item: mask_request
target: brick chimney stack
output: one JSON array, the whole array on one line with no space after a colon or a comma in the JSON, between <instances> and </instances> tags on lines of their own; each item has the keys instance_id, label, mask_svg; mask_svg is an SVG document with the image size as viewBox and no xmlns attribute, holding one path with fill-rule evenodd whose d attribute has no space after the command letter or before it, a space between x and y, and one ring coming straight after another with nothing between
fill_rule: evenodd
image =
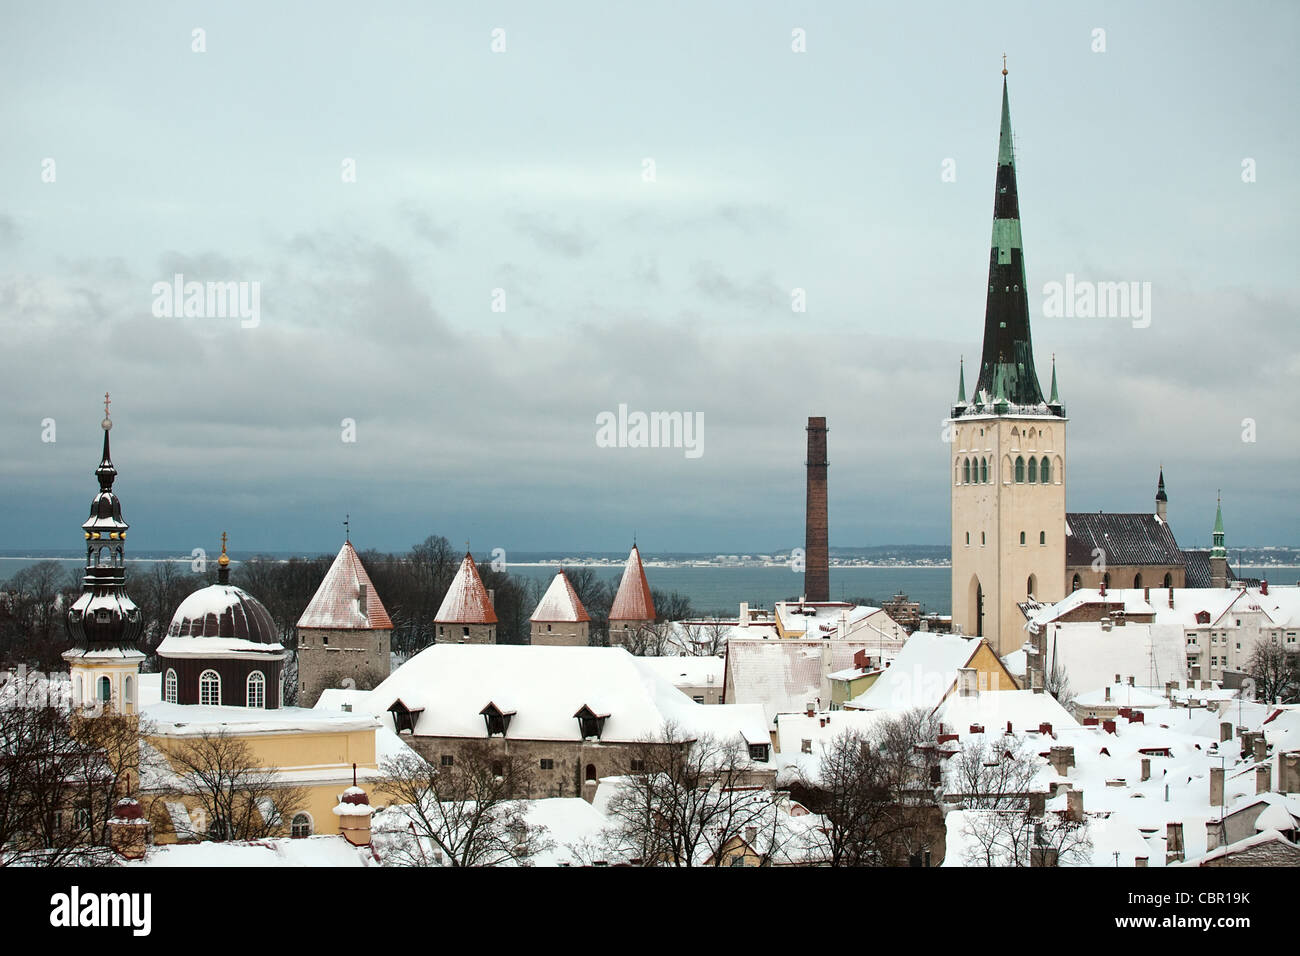
<instances>
[{"instance_id":1,"label":"brick chimney stack","mask_svg":"<svg viewBox=\"0 0 1300 956\"><path fill-rule=\"evenodd\" d=\"M825 416L808 418L806 526L805 559L805 591L809 602L825 602L830 600L828 541L827 480L827 430Z\"/></svg>"}]
</instances>

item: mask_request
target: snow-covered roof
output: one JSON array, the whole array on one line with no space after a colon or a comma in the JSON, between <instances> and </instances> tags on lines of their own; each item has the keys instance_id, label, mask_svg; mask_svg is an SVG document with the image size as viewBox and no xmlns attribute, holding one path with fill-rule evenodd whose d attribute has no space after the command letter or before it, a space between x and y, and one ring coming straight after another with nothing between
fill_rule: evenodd
<instances>
[{"instance_id":1,"label":"snow-covered roof","mask_svg":"<svg viewBox=\"0 0 1300 956\"><path fill-rule=\"evenodd\" d=\"M298 628L365 630L372 629L392 629L393 625L358 555L349 540L345 542L298 622Z\"/></svg>"},{"instance_id":2,"label":"snow-covered roof","mask_svg":"<svg viewBox=\"0 0 1300 956\"><path fill-rule=\"evenodd\" d=\"M1202 612L1210 616L1209 626L1218 626L1229 610L1244 612L1254 611L1263 615L1275 626L1300 626L1300 587L1270 586L1266 595L1257 587L1235 588L1173 588L1173 607L1169 606L1169 588L1128 588L1108 589L1104 595L1098 589L1080 588L1054 604L1042 606L1030 619L1030 624L1040 626L1054 622L1085 605L1105 604L1123 610L1126 616L1155 615L1155 623L1181 629L1208 626L1197 622L1197 615ZM1087 622L1096 628L1097 622Z\"/></svg>"},{"instance_id":3,"label":"snow-covered roof","mask_svg":"<svg viewBox=\"0 0 1300 956\"><path fill-rule=\"evenodd\" d=\"M589 622L590 618L582 604L576 592L564 571L559 570L530 618L531 622L560 623Z\"/></svg>"},{"instance_id":4,"label":"snow-covered roof","mask_svg":"<svg viewBox=\"0 0 1300 956\"><path fill-rule=\"evenodd\" d=\"M829 704L829 691L823 690L823 675L852 667L854 654L865 647L861 642L814 639L757 639L733 637L728 643L726 660L728 699L738 703L761 704L770 722L777 714L802 712L810 702L817 709Z\"/></svg>"},{"instance_id":5,"label":"snow-covered roof","mask_svg":"<svg viewBox=\"0 0 1300 956\"><path fill-rule=\"evenodd\" d=\"M810 717L803 713L783 713L776 716L778 747L778 785L786 785L797 779L812 782L818 781L822 759L826 749L837 738L845 734L859 734L870 737L895 715L885 711L866 711L841 710L820 712ZM805 753L803 741L808 741L809 747Z\"/></svg>"},{"instance_id":6,"label":"snow-covered roof","mask_svg":"<svg viewBox=\"0 0 1300 956\"><path fill-rule=\"evenodd\" d=\"M579 740L580 729L575 715L584 705L607 717L600 736L603 741L639 741L659 736L669 721L687 735L743 736L750 745L770 742L761 708L754 706L697 704L662 677L658 665L645 665L621 648L446 644L427 647L367 694L366 711L389 722L388 709L398 699L418 713L413 733L424 736L486 737L486 723L480 712L490 700L515 712L507 734L512 739Z\"/></svg>"},{"instance_id":7,"label":"snow-covered roof","mask_svg":"<svg viewBox=\"0 0 1300 956\"><path fill-rule=\"evenodd\" d=\"M715 656L646 656L638 657L639 666L650 668L679 688L715 685L721 690L724 675L725 663L723 658Z\"/></svg>"},{"instance_id":8,"label":"snow-covered roof","mask_svg":"<svg viewBox=\"0 0 1300 956\"><path fill-rule=\"evenodd\" d=\"M173 737L197 736L207 733L218 733L223 730L243 736L312 732L326 732L333 733L376 729L378 724L374 716L366 712L350 713L291 707L268 709L231 706L209 706L163 703L155 703L142 708L142 714L152 724L151 735Z\"/></svg>"},{"instance_id":9,"label":"snow-covered roof","mask_svg":"<svg viewBox=\"0 0 1300 956\"><path fill-rule=\"evenodd\" d=\"M646 578L639 551L634 544L627 560L622 578L608 616L610 621L654 621L656 617L652 595Z\"/></svg>"},{"instance_id":10,"label":"snow-covered roof","mask_svg":"<svg viewBox=\"0 0 1300 956\"><path fill-rule=\"evenodd\" d=\"M980 638L917 631L909 638L894 661L867 690L846 705L852 708L872 710L904 710L916 707L934 709L956 684L959 669L967 665L982 643Z\"/></svg>"},{"instance_id":11,"label":"snow-covered roof","mask_svg":"<svg viewBox=\"0 0 1300 956\"><path fill-rule=\"evenodd\" d=\"M498 619L472 556L467 552L435 616L435 622L441 624L496 624Z\"/></svg>"},{"instance_id":12,"label":"snow-covered roof","mask_svg":"<svg viewBox=\"0 0 1300 956\"><path fill-rule=\"evenodd\" d=\"M881 608L865 605L854 605L843 602L778 602L775 607L775 615L781 629L789 636L803 635L807 638L838 638L840 621L845 622L845 638L873 647L878 651L897 651L906 638L906 631Z\"/></svg>"},{"instance_id":13,"label":"snow-covered roof","mask_svg":"<svg viewBox=\"0 0 1300 956\"><path fill-rule=\"evenodd\" d=\"M251 655L262 658L283 659L285 649L281 643L263 643L236 638L218 637L189 637L167 636L160 644L158 650L160 656L168 658L199 658L208 659L241 658Z\"/></svg>"},{"instance_id":14,"label":"snow-covered roof","mask_svg":"<svg viewBox=\"0 0 1300 956\"><path fill-rule=\"evenodd\" d=\"M357 867L376 865L369 849L354 847L341 836L322 836L297 839L278 838L255 841L205 842L190 844L161 845L150 848L144 860L128 862L127 866L170 867Z\"/></svg>"},{"instance_id":15,"label":"snow-covered roof","mask_svg":"<svg viewBox=\"0 0 1300 956\"><path fill-rule=\"evenodd\" d=\"M1051 694L1020 690L981 692L974 696L951 695L941 704L935 715L945 729L960 733L972 726L983 726L990 732L1003 732L1009 723L1014 734L1036 731L1044 724L1050 724L1054 733L1062 729L1081 726Z\"/></svg>"},{"instance_id":16,"label":"snow-covered roof","mask_svg":"<svg viewBox=\"0 0 1300 956\"><path fill-rule=\"evenodd\" d=\"M1131 686L1123 682L1106 684L1106 686L1078 694L1073 701L1076 707L1088 708L1101 706L1126 707L1143 709L1165 707L1170 703L1162 694L1140 686Z\"/></svg>"},{"instance_id":17,"label":"snow-covered roof","mask_svg":"<svg viewBox=\"0 0 1300 956\"><path fill-rule=\"evenodd\" d=\"M1168 681L1181 682L1187 678L1186 639L1180 627L1161 624L1130 623L1105 631L1095 622L1058 623L1046 641L1046 672L1058 666L1063 669L1074 691L1088 692L1113 684L1116 673L1125 681L1132 675L1138 684L1161 687Z\"/></svg>"}]
</instances>

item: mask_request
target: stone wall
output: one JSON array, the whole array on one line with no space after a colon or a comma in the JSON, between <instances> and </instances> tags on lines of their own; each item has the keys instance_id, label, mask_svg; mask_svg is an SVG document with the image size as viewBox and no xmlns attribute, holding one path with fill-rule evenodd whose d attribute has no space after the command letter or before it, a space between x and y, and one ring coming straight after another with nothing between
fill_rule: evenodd
<instances>
[{"instance_id":1,"label":"stone wall","mask_svg":"<svg viewBox=\"0 0 1300 956\"><path fill-rule=\"evenodd\" d=\"M298 638L299 706L312 707L326 687L338 687L344 679L351 678L359 689L371 689L390 674L391 666L391 630L329 629L300 628Z\"/></svg>"},{"instance_id":2,"label":"stone wall","mask_svg":"<svg viewBox=\"0 0 1300 956\"><path fill-rule=\"evenodd\" d=\"M568 623L546 622L532 622L530 644L537 645L560 646L589 646L589 622Z\"/></svg>"}]
</instances>

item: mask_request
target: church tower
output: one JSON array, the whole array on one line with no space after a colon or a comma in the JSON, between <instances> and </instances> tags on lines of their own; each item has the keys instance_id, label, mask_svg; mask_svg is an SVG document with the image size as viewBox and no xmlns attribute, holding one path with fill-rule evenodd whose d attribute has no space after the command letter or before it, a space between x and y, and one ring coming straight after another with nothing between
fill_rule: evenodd
<instances>
[{"instance_id":1,"label":"church tower","mask_svg":"<svg viewBox=\"0 0 1300 956\"><path fill-rule=\"evenodd\" d=\"M102 459L95 472L101 489L91 501L89 519L82 525L86 549L86 562L82 593L68 610L67 625L73 646L61 656L70 665L73 703L85 709L136 716L139 699L139 668L145 657L135 646L143 627L142 613L125 591L124 544L128 524L123 520L120 502L112 488L117 472L111 460L109 434L113 423L109 414L110 396L105 392L105 416L101 424L104 433Z\"/></svg>"},{"instance_id":2,"label":"church tower","mask_svg":"<svg viewBox=\"0 0 1300 956\"><path fill-rule=\"evenodd\" d=\"M1005 64L983 347L976 384L968 401L963 366L960 371L958 396L947 425L950 447L952 522L952 602L954 630L988 638L999 655L1018 649L1025 642L1024 617L1017 604L1031 598L1051 602L1065 597L1065 502L1066 416L1058 391L1054 360L1049 397L1044 398L1035 368L1031 336Z\"/></svg>"}]
</instances>

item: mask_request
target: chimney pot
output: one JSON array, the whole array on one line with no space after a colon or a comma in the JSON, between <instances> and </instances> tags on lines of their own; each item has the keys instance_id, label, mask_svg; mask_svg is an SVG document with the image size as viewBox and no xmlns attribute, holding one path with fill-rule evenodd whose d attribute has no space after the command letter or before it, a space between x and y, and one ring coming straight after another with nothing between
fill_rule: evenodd
<instances>
[{"instance_id":1,"label":"chimney pot","mask_svg":"<svg viewBox=\"0 0 1300 956\"><path fill-rule=\"evenodd\" d=\"M1256 767L1256 793L1264 793L1271 790L1271 768L1267 765L1262 765Z\"/></svg>"},{"instance_id":2,"label":"chimney pot","mask_svg":"<svg viewBox=\"0 0 1300 956\"><path fill-rule=\"evenodd\" d=\"M1151 759L1148 757L1143 757L1141 761L1141 781L1144 782L1150 779L1151 773Z\"/></svg>"},{"instance_id":3,"label":"chimney pot","mask_svg":"<svg viewBox=\"0 0 1300 956\"><path fill-rule=\"evenodd\" d=\"M1209 801L1211 806L1222 807L1224 802L1224 769L1220 767L1210 769L1210 788Z\"/></svg>"},{"instance_id":4,"label":"chimney pot","mask_svg":"<svg viewBox=\"0 0 1300 956\"><path fill-rule=\"evenodd\" d=\"M1253 758L1256 763L1262 763L1267 758L1267 742L1261 733L1252 742Z\"/></svg>"}]
</instances>

